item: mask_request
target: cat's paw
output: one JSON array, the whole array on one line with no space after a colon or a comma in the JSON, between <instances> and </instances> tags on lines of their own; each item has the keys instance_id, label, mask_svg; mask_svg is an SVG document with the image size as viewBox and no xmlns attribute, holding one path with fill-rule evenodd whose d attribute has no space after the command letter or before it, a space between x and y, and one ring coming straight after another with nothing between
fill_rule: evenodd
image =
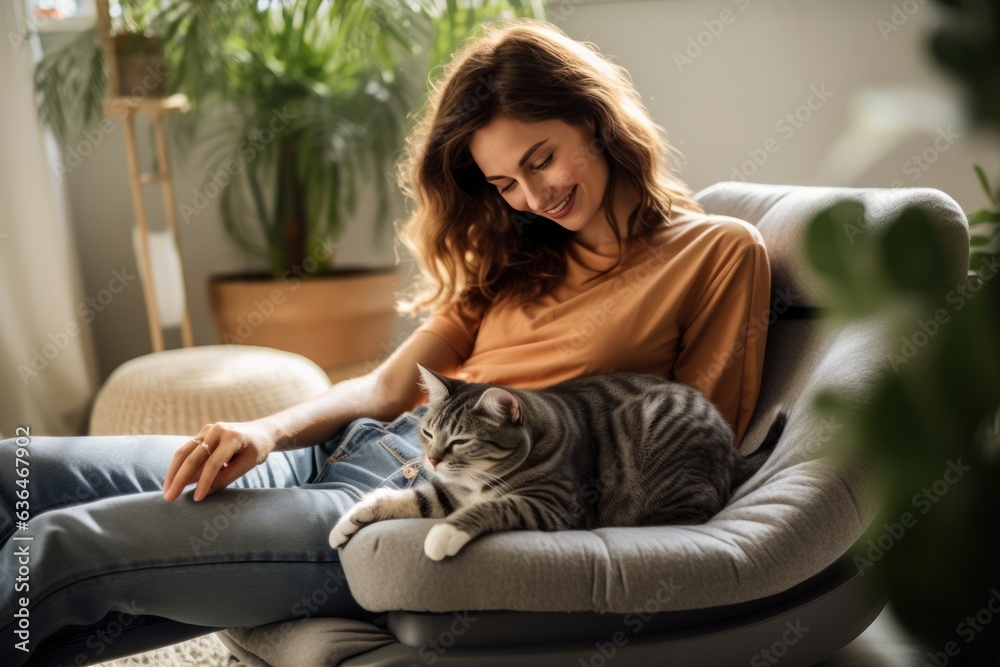
<instances>
[{"instance_id":1,"label":"cat's paw","mask_svg":"<svg viewBox=\"0 0 1000 667\"><path fill-rule=\"evenodd\" d=\"M329 535L329 543L333 548L337 548L345 544L353 533L354 533L360 528L349 521L345 523L345 520L349 520L349 514L339 521L331 531Z\"/></svg>"},{"instance_id":2,"label":"cat's paw","mask_svg":"<svg viewBox=\"0 0 1000 667\"><path fill-rule=\"evenodd\" d=\"M379 489L366 497L347 512L337 523L329 535L329 543L333 548L337 548L345 543L361 528L378 520L376 513L376 505L383 496L387 495L390 491L383 489Z\"/></svg>"},{"instance_id":3,"label":"cat's paw","mask_svg":"<svg viewBox=\"0 0 1000 667\"><path fill-rule=\"evenodd\" d=\"M426 555L433 560L440 561L446 556L453 556L465 546L472 538L470 534L457 528L449 523L441 523L432 527L425 538L424 549Z\"/></svg>"}]
</instances>

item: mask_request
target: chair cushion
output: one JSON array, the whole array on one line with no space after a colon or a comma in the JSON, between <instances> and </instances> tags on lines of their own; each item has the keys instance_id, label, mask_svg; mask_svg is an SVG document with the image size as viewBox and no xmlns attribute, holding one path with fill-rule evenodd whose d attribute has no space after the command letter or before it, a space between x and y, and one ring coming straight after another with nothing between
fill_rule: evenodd
<instances>
[{"instance_id":1,"label":"chair cushion","mask_svg":"<svg viewBox=\"0 0 1000 667\"><path fill-rule=\"evenodd\" d=\"M862 202L867 212L865 225L849 231L853 234L864 228L877 235L883 233L893 219L907 206L916 206L925 211L946 242L942 249L949 272L941 277L943 286L957 286L965 283L968 263L969 245L967 218L958 203L943 191L930 188L854 188L776 185L738 182L719 182L697 193L695 197L708 212L735 217L753 224L763 237L772 271L772 290L791 306L817 307L829 304L828 289L807 263L802 251L807 223L821 210L838 201L846 199Z\"/></svg>"}]
</instances>

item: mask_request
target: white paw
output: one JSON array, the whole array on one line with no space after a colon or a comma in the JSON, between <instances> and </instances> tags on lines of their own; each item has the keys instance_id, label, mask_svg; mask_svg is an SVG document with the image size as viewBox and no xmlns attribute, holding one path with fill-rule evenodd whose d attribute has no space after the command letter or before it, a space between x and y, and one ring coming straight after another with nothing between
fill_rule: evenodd
<instances>
[{"instance_id":1,"label":"white paw","mask_svg":"<svg viewBox=\"0 0 1000 667\"><path fill-rule=\"evenodd\" d=\"M337 548L346 543L349 538L358 528L352 524L345 524L345 519L341 519L331 531L329 535L329 543L333 548Z\"/></svg>"},{"instance_id":2,"label":"white paw","mask_svg":"<svg viewBox=\"0 0 1000 667\"><path fill-rule=\"evenodd\" d=\"M364 526L374 521L373 505L378 501L380 497L386 494L384 488L371 493L349 510L337 523L329 535L329 543L334 549L347 542L349 538Z\"/></svg>"},{"instance_id":3,"label":"white paw","mask_svg":"<svg viewBox=\"0 0 1000 667\"><path fill-rule=\"evenodd\" d=\"M329 542L332 547L336 548L346 543L349 538L361 528L350 520L354 516L356 508L351 508L353 509L341 518L332 530L329 536Z\"/></svg>"},{"instance_id":4,"label":"white paw","mask_svg":"<svg viewBox=\"0 0 1000 667\"><path fill-rule=\"evenodd\" d=\"M447 523L441 523L432 527L425 538L424 549L426 555L433 560L440 561L446 556L453 556L471 540L471 535L458 529L454 525Z\"/></svg>"}]
</instances>

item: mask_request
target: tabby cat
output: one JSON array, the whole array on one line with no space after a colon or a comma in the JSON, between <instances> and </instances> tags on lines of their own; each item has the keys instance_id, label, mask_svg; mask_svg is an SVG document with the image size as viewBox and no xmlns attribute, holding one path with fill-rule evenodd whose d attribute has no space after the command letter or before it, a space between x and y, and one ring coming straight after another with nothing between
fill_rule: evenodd
<instances>
[{"instance_id":1,"label":"tabby cat","mask_svg":"<svg viewBox=\"0 0 1000 667\"><path fill-rule=\"evenodd\" d=\"M422 389L429 395L428 408L420 423L420 437L424 450L423 465L433 472L428 480L406 489L375 489L341 518L329 535L330 546L340 547L361 528L373 522L397 518L443 518L447 521L432 527L425 539L424 551L433 561L455 555L467 542L484 533L520 529L548 531L605 527L704 523L724 507L733 491L763 465L783 432L787 416L780 408L759 448L745 457L736 452L733 430L715 405L694 387L651 374L617 372L576 377L542 389L517 389L505 386L466 382L419 366Z\"/></svg>"}]
</instances>

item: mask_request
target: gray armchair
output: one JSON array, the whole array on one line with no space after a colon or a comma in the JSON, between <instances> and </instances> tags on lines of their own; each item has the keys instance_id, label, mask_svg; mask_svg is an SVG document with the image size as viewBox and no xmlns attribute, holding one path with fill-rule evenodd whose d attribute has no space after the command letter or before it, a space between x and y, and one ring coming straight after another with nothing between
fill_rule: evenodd
<instances>
[{"instance_id":1,"label":"gray armchair","mask_svg":"<svg viewBox=\"0 0 1000 667\"><path fill-rule=\"evenodd\" d=\"M905 205L919 204L946 233L948 268L941 285L959 285L967 278L969 225L955 200L935 189L858 189L735 183L715 184L695 195L709 213L737 217L758 227L766 243L772 267L772 322L769 326L762 389L745 443L759 443L776 404L790 410L785 433L765 467L739 488L720 513L704 525L619 528L559 532L517 531L484 535L453 558L435 562L423 556L423 541L434 519L399 519L374 524L361 530L343 550L342 561L351 593L373 615L367 619L315 618L218 632L218 636L246 665L284 667L486 666L546 667L614 664L633 666L754 664L813 665L857 638L885 606L885 598L870 595L848 553L878 516L882 503L874 480L862 460L839 464L820 456L820 447L838 433L841 424L823 419L811 406L815 394L835 386L861 404L888 363L892 337L884 318L875 316L845 324L818 317L829 296L802 256L804 225L823 207L843 197L865 202L869 229L882 229ZM161 637L172 631L170 623L162 623Z\"/></svg>"}]
</instances>

